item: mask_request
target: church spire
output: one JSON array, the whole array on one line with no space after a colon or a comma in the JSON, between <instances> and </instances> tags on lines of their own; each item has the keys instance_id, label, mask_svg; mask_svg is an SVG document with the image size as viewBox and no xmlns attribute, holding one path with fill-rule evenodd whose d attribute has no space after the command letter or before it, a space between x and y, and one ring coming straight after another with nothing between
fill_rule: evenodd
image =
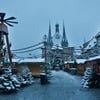
<instances>
[{"instance_id":1,"label":"church spire","mask_svg":"<svg viewBox=\"0 0 100 100\"><path fill-rule=\"evenodd\" d=\"M62 47L68 47L68 41L66 37L65 27L64 22L63 20L63 33L62 42L61 43Z\"/></svg>"},{"instance_id":2,"label":"church spire","mask_svg":"<svg viewBox=\"0 0 100 100\"><path fill-rule=\"evenodd\" d=\"M51 33L51 25L49 21L49 29L47 42L48 46L52 47L51 46L53 45Z\"/></svg>"},{"instance_id":3,"label":"church spire","mask_svg":"<svg viewBox=\"0 0 100 100\"><path fill-rule=\"evenodd\" d=\"M51 23L49 21L49 36L51 39Z\"/></svg>"}]
</instances>

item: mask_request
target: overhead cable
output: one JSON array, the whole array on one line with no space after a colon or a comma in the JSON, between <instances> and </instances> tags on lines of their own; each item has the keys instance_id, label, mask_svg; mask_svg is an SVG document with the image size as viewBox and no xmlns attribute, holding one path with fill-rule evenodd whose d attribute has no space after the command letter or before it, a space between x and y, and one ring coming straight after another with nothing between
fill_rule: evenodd
<instances>
[{"instance_id":1,"label":"overhead cable","mask_svg":"<svg viewBox=\"0 0 100 100\"><path fill-rule=\"evenodd\" d=\"M11 50L12 51L18 51L28 49L32 48L44 43L45 42L42 42L38 43L34 45L23 48L19 49Z\"/></svg>"},{"instance_id":2,"label":"overhead cable","mask_svg":"<svg viewBox=\"0 0 100 100\"><path fill-rule=\"evenodd\" d=\"M38 47L34 49L27 50L23 51L16 51L12 53L21 53L32 52L32 51L42 48L40 47L42 46Z\"/></svg>"}]
</instances>

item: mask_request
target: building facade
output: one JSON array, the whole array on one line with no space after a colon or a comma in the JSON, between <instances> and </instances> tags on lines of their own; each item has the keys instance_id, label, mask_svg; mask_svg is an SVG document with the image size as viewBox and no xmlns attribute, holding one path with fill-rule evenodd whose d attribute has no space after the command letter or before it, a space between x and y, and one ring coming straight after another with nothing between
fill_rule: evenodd
<instances>
[{"instance_id":1,"label":"building facade","mask_svg":"<svg viewBox=\"0 0 100 100\"><path fill-rule=\"evenodd\" d=\"M82 55L81 53L82 58L88 58L86 59L100 55L100 32L98 32L92 39L87 42L84 43L82 49Z\"/></svg>"},{"instance_id":2,"label":"building facade","mask_svg":"<svg viewBox=\"0 0 100 100\"><path fill-rule=\"evenodd\" d=\"M47 37L45 34L45 43L43 48L42 46L42 55L43 59L44 57L47 59L45 59L47 63L48 63L53 67L57 67L57 66L61 68L62 69L64 65L64 61L73 60L73 55L74 47L69 47L69 45L66 35L64 22L63 25L63 31L61 35L60 33L59 26L58 22L55 26L55 33L52 35L50 22L49 24L49 31Z\"/></svg>"}]
</instances>

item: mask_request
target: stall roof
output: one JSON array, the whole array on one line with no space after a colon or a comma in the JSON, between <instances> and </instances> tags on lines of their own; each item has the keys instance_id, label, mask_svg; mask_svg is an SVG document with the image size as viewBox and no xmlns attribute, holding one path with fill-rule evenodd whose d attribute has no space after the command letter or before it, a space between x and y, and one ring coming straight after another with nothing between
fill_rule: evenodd
<instances>
[{"instance_id":1,"label":"stall roof","mask_svg":"<svg viewBox=\"0 0 100 100\"><path fill-rule=\"evenodd\" d=\"M84 64L82 63L86 63L84 62L88 60L86 59L76 59L76 63L80 64L80 63Z\"/></svg>"},{"instance_id":2,"label":"stall roof","mask_svg":"<svg viewBox=\"0 0 100 100\"><path fill-rule=\"evenodd\" d=\"M73 65L74 61L66 61L64 62L65 64L70 63L71 64L72 63Z\"/></svg>"},{"instance_id":3,"label":"stall roof","mask_svg":"<svg viewBox=\"0 0 100 100\"><path fill-rule=\"evenodd\" d=\"M46 61L42 58L35 58L37 59L33 58L27 58L23 59L14 59L11 61L21 63L25 62L23 63L28 62L42 62Z\"/></svg>"},{"instance_id":4,"label":"stall roof","mask_svg":"<svg viewBox=\"0 0 100 100\"><path fill-rule=\"evenodd\" d=\"M63 48L59 46L57 47L58 46L54 46L50 49L58 49L62 50Z\"/></svg>"},{"instance_id":5,"label":"stall roof","mask_svg":"<svg viewBox=\"0 0 100 100\"><path fill-rule=\"evenodd\" d=\"M88 59L88 61L97 60L95 59L100 59L100 55L94 57L92 57Z\"/></svg>"},{"instance_id":6,"label":"stall roof","mask_svg":"<svg viewBox=\"0 0 100 100\"><path fill-rule=\"evenodd\" d=\"M19 59L12 59L12 62L19 62L21 60Z\"/></svg>"}]
</instances>

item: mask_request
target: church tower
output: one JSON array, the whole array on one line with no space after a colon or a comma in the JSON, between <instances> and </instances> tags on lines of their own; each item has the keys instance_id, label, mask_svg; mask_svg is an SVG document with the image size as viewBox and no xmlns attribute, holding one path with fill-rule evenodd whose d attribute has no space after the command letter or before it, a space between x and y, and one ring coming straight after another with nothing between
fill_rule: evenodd
<instances>
[{"instance_id":1,"label":"church tower","mask_svg":"<svg viewBox=\"0 0 100 100\"><path fill-rule=\"evenodd\" d=\"M68 47L68 41L66 37L65 26L63 21L63 34L61 44L62 47L64 48Z\"/></svg>"},{"instance_id":2,"label":"church tower","mask_svg":"<svg viewBox=\"0 0 100 100\"><path fill-rule=\"evenodd\" d=\"M71 61L73 58L73 52L74 48L73 47L69 47L68 45L68 41L66 35L64 21L63 24L63 30L61 35L60 33L61 31L58 23L55 24L55 31L52 36L51 31L51 25L49 21L49 30L46 40L46 48L43 47L42 50L42 57L46 57L47 64L48 62L53 68L60 67L60 69L63 69L64 61L66 61L70 59ZM46 53L45 51L46 49Z\"/></svg>"},{"instance_id":3,"label":"church tower","mask_svg":"<svg viewBox=\"0 0 100 100\"><path fill-rule=\"evenodd\" d=\"M59 24L57 22L55 25L55 32L53 36L53 46L57 47L61 47L61 35L59 31Z\"/></svg>"}]
</instances>

